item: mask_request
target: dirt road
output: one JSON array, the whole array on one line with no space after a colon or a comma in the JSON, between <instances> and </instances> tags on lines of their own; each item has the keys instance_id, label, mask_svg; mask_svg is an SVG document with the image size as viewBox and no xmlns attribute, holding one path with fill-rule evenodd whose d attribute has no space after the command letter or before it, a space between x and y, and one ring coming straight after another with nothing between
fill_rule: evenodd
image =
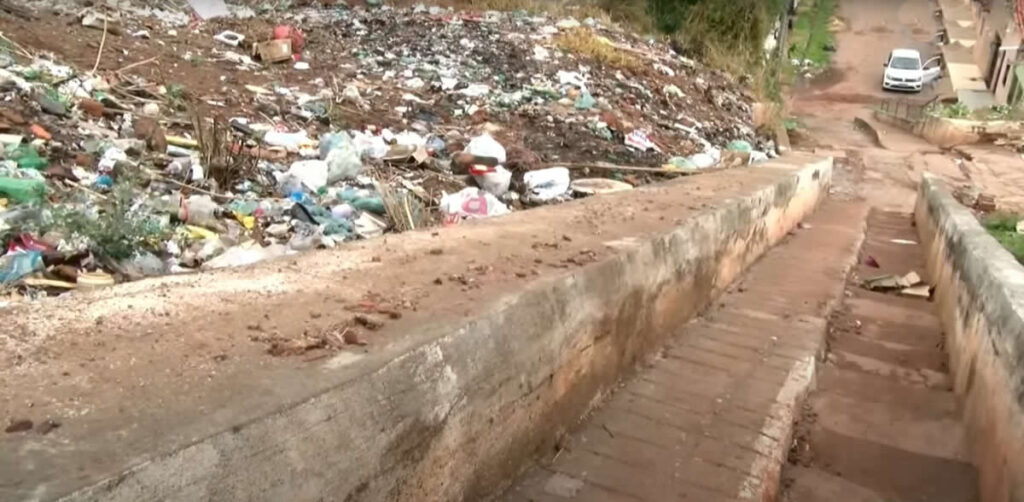
<instances>
[{"instance_id":1,"label":"dirt road","mask_svg":"<svg viewBox=\"0 0 1024 502\"><path fill-rule=\"evenodd\" d=\"M973 183L996 197L1001 208L1016 210L1024 209L1024 184L1017 183L1024 164L1020 157L1004 149L988 146L965 147L956 152L946 152L903 130L872 120L872 107L887 97L903 97L924 102L944 91L949 81L943 80L918 95L903 95L881 90L882 63L893 48L915 48L927 58L938 50L930 41L938 26L928 0L842 0L837 14L843 22L843 29L835 33L838 50L834 56L832 69L813 81L800 83L790 104L792 113L806 126L794 135L794 146L837 155L837 192L867 199L873 206L906 211L912 206L918 180L923 172L938 174L954 185ZM853 125L854 118L865 119L879 132L881 147Z\"/></svg>"}]
</instances>

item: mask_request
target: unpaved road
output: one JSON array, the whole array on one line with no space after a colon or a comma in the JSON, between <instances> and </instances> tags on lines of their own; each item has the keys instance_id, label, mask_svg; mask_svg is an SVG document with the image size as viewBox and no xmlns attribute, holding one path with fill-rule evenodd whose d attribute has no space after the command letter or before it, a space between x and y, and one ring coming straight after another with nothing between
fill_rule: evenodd
<instances>
[{"instance_id":1,"label":"unpaved road","mask_svg":"<svg viewBox=\"0 0 1024 502\"><path fill-rule=\"evenodd\" d=\"M1024 163L1019 156L1005 149L989 146L962 147L959 152L945 152L921 139L900 129L872 120L872 108L885 98L902 96L914 100L926 101L948 89L948 80L942 80L935 87L917 95L903 95L882 91L881 86L882 64L891 49L905 47L919 49L926 58L938 51L930 41L938 26L932 15L932 5L926 0L841 0L838 14L846 28L836 33L837 51L830 71L812 82L802 84L792 93L791 112L807 126L794 136L794 147L837 154L837 193L865 197L872 205L886 209L908 210L912 207L920 174L927 171L942 176L953 185L973 183L995 196L1001 209L1024 210ZM853 126L853 120L858 117L867 120L878 130L882 143L882 148Z\"/></svg>"}]
</instances>

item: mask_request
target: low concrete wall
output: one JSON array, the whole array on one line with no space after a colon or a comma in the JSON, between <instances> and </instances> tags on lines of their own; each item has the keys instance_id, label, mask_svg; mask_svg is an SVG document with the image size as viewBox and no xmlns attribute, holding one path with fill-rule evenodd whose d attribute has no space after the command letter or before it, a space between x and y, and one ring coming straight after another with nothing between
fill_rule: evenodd
<instances>
[{"instance_id":1,"label":"low concrete wall","mask_svg":"<svg viewBox=\"0 0 1024 502\"><path fill-rule=\"evenodd\" d=\"M357 376L316 395L159 457L62 499L75 501L202 500L479 500L499 490L541 453L551 451L564 431L571 427L636 363L661 345L674 330L702 309L749 265L811 213L828 190L832 171L830 159L798 168L764 168L775 173L772 183L680 222L670 232L636 237L609 244L617 250L607 259L510 293L494 304L484 305L460 326L424 326L423 342L386 362L360 368Z\"/></svg>"},{"instance_id":2,"label":"low concrete wall","mask_svg":"<svg viewBox=\"0 0 1024 502\"><path fill-rule=\"evenodd\" d=\"M1016 137L1024 133L1024 122L999 120L985 121L926 116L922 118L914 118L891 113L881 109L875 109L874 116L878 121L910 131L931 143L942 148L990 142L995 138L1002 137Z\"/></svg>"},{"instance_id":3,"label":"low concrete wall","mask_svg":"<svg viewBox=\"0 0 1024 502\"><path fill-rule=\"evenodd\" d=\"M914 132L924 138L930 143L943 148L980 143L984 137L978 131L982 129L985 123L967 120L932 117L927 117L915 125Z\"/></svg>"},{"instance_id":4,"label":"low concrete wall","mask_svg":"<svg viewBox=\"0 0 1024 502\"><path fill-rule=\"evenodd\" d=\"M954 200L947 188L936 178L926 175L922 179L916 210L916 222L927 251L928 274L936 286L935 300L940 308L956 393L963 397L965 422L970 436L974 460L980 471L981 502L1024 502L1024 268L984 230L972 213Z\"/></svg>"}]
</instances>

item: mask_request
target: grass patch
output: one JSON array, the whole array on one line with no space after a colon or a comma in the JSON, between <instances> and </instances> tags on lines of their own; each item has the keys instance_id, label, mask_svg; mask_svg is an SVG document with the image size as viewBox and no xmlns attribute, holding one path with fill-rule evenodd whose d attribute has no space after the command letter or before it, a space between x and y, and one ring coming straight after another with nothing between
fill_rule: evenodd
<instances>
[{"instance_id":1,"label":"grass patch","mask_svg":"<svg viewBox=\"0 0 1024 502\"><path fill-rule=\"evenodd\" d=\"M817 67L827 67L830 63L835 42L835 38L830 28L837 5L837 0L804 0L800 5L790 36L790 46L789 57L800 61L809 60Z\"/></svg>"},{"instance_id":2,"label":"grass patch","mask_svg":"<svg viewBox=\"0 0 1024 502\"><path fill-rule=\"evenodd\" d=\"M1017 223L1023 218L1019 214L1003 212L998 212L987 215L983 218L982 223L989 233L1021 263L1024 264L1024 234L1021 234L1016 231Z\"/></svg>"},{"instance_id":3,"label":"grass patch","mask_svg":"<svg viewBox=\"0 0 1024 502\"><path fill-rule=\"evenodd\" d=\"M596 35L588 28L577 28L558 35L555 39L556 46L565 51L589 58L607 66L636 70L641 64L639 58L627 52L614 47L608 40Z\"/></svg>"},{"instance_id":4,"label":"grass patch","mask_svg":"<svg viewBox=\"0 0 1024 502\"><path fill-rule=\"evenodd\" d=\"M962 103L943 103L937 102L931 104L926 110L927 114L934 117L960 119L969 119L981 121L1019 121L1024 120L1024 108L1016 105L1002 105L978 109L973 111L969 109Z\"/></svg>"}]
</instances>

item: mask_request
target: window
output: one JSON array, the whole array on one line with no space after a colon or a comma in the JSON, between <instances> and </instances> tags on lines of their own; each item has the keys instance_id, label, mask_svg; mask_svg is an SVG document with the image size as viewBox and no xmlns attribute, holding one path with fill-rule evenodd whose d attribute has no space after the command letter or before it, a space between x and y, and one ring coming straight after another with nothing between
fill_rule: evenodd
<instances>
[{"instance_id":1,"label":"window","mask_svg":"<svg viewBox=\"0 0 1024 502\"><path fill-rule=\"evenodd\" d=\"M920 59L908 57L893 57L890 62L889 66L893 69L904 70L917 70L921 69Z\"/></svg>"}]
</instances>

